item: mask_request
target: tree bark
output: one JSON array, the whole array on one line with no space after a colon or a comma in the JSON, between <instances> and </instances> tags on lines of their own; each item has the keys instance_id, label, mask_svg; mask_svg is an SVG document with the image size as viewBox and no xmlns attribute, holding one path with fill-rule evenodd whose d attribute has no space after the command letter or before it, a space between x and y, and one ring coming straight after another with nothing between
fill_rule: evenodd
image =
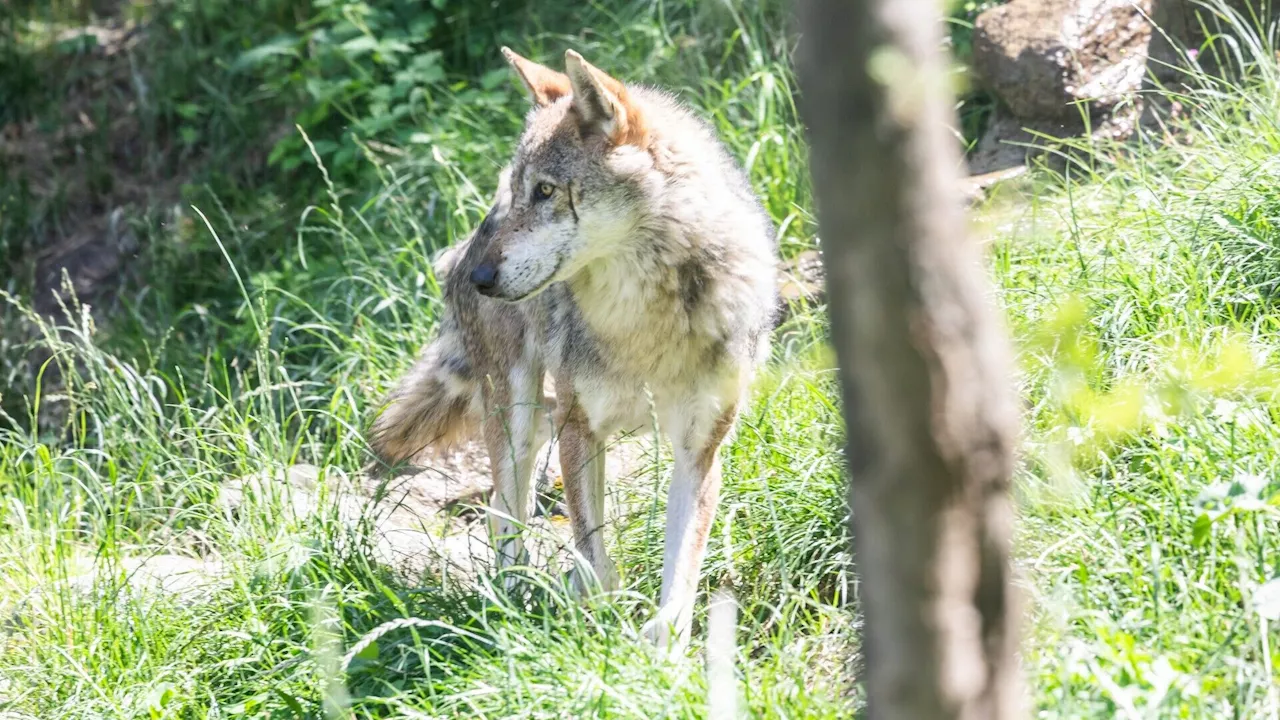
<instances>
[{"instance_id":1,"label":"tree bark","mask_svg":"<svg viewBox=\"0 0 1280 720\"><path fill-rule=\"evenodd\" d=\"M802 115L808 128L833 336L839 362L847 429L854 546L864 624L864 669L868 717L880 720L1015 718L1022 712L1020 669L1015 659L1018 619L1008 560L1012 515L1008 496L1016 446L1018 415L1005 332L989 302L980 249L965 238L957 145L946 124L953 119L939 35L938 4L932 0L802 0L799 63Z\"/></svg>"}]
</instances>

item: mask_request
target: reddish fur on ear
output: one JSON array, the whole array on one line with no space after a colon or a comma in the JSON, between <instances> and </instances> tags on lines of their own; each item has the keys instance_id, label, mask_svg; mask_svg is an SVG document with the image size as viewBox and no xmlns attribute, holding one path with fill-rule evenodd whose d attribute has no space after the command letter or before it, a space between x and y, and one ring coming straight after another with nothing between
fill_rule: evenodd
<instances>
[{"instance_id":1,"label":"reddish fur on ear","mask_svg":"<svg viewBox=\"0 0 1280 720\"><path fill-rule=\"evenodd\" d=\"M540 106L546 106L572 93L572 86L569 79L566 75L529 60L517 54L509 48L504 46L501 51L508 64L514 69L529 92L534 102Z\"/></svg>"},{"instance_id":2,"label":"reddish fur on ear","mask_svg":"<svg viewBox=\"0 0 1280 720\"><path fill-rule=\"evenodd\" d=\"M585 61L579 53L569 49L566 53L566 66L576 93L593 97L587 98L575 97L574 103L585 121L595 123L607 129L610 141L615 145L630 144L647 150L649 144L649 131L642 112L638 105L634 103L623 83Z\"/></svg>"}]
</instances>

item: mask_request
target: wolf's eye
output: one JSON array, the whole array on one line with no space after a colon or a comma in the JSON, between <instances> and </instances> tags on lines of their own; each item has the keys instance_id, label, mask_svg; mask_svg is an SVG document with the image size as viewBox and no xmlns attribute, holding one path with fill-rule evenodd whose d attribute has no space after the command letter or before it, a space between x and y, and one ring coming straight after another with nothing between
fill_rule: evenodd
<instances>
[{"instance_id":1,"label":"wolf's eye","mask_svg":"<svg viewBox=\"0 0 1280 720\"><path fill-rule=\"evenodd\" d=\"M555 193L556 187L550 183L544 182L540 182L535 186L533 194L533 200L538 201L545 200L549 198Z\"/></svg>"}]
</instances>

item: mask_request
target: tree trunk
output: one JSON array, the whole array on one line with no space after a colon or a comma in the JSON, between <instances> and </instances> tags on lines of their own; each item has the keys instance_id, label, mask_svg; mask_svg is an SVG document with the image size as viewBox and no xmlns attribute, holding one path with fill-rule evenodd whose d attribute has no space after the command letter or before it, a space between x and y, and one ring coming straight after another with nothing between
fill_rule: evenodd
<instances>
[{"instance_id":1,"label":"tree trunk","mask_svg":"<svg viewBox=\"0 0 1280 720\"><path fill-rule=\"evenodd\" d=\"M932 0L802 0L799 69L803 117L808 127L834 343L838 354L847 427L854 545L864 623L865 684L869 717L879 720L1009 719L1021 714L1020 670L1015 659L1018 617L1008 561L1012 515L1008 495L1014 459L1018 413L1004 328L989 304L979 247L965 238L957 144L946 125L953 119L939 35L938 4Z\"/></svg>"}]
</instances>

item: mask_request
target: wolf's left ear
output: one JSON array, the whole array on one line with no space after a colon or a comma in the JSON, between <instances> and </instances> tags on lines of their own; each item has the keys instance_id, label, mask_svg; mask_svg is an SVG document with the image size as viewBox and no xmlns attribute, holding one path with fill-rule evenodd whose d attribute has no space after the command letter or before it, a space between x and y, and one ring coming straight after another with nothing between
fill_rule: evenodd
<instances>
[{"instance_id":1,"label":"wolf's left ear","mask_svg":"<svg viewBox=\"0 0 1280 720\"><path fill-rule=\"evenodd\" d=\"M648 147L648 131L640 109L632 102L626 89L622 83L585 61L579 53L569 49L566 53L566 69L573 92L572 104L585 128L603 133L614 145L629 144L644 148Z\"/></svg>"},{"instance_id":2,"label":"wolf's left ear","mask_svg":"<svg viewBox=\"0 0 1280 720\"><path fill-rule=\"evenodd\" d=\"M538 106L546 106L571 93L572 89L569 78L565 75L518 55L509 48L504 46L501 51L505 59L516 72Z\"/></svg>"}]
</instances>

